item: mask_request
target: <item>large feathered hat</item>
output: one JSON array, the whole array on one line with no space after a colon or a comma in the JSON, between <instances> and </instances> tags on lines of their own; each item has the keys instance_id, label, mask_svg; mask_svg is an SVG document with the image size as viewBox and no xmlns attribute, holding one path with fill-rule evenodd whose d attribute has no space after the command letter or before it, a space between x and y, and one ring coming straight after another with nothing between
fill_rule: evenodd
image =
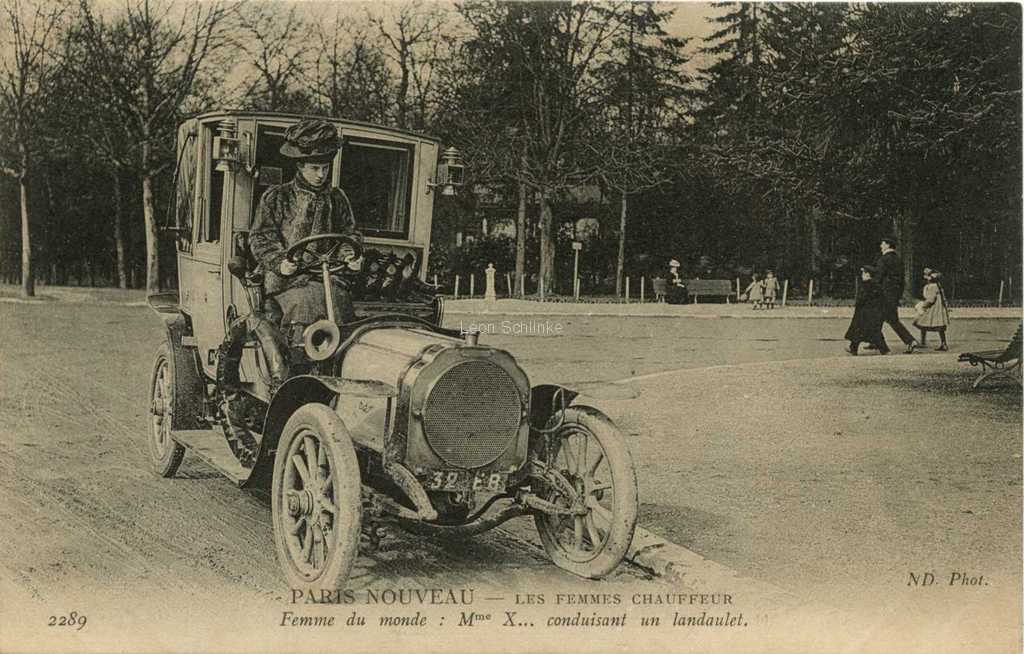
<instances>
[{"instance_id":1,"label":"large feathered hat","mask_svg":"<svg viewBox=\"0 0 1024 654\"><path fill-rule=\"evenodd\" d=\"M336 127L327 121L316 119L306 119L289 127L285 133L285 142L280 149L281 154L290 158L303 161L315 161L326 162L332 160L340 148L340 141Z\"/></svg>"}]
</instances>

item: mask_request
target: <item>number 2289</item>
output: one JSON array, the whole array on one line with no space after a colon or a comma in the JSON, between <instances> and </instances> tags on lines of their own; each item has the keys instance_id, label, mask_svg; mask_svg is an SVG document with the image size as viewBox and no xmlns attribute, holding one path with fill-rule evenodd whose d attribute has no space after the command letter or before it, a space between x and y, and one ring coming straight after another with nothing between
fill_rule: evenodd
<instances>
[{"instance_id":1,"label":"number 2289","mask_svg":"<svg viewBox=\"0 0 1024 654\"><path fill-rule=\"evenodd\" d=\"M49 616L47 626L54 627L74 627L79 631L87 624L87 618L84 614L80 614L76 611L71 611L69 614L57 616L53 615Z\"/></svg>"}]
</instances>

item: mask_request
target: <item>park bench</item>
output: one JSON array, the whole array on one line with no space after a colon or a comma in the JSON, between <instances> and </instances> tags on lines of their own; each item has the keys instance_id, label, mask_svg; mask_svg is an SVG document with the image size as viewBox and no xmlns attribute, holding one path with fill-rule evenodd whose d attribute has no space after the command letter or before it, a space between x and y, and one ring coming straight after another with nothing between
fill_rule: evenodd
<instances>
[{"instance_id":1,"label":"park bench","mask_svg":"<svg viewBox=\"0 0 1024 654\"><path fill-rule=\"evenodd\" d=\"M728 280L702 279L694 279L685 281L690 296L696 304L700 296L719 297L724 297L726 302L729 303L730 296L735 294L732 282Z\"/></svg>"},{"instance_id":2,"label":"park bench","mask_svg":"<svg viewBox=\"0 0 1024 654\"><path fill-rule=\"evenodd\" d=\"M1000 376L1009 377L1024 386L1021 376L1022 334L1023 322L1016 331L1013 337L1004 350L994 350L960 354L958 361L969 363L973 366L981 366L982 373L971 388L977 388L982 381L988 378Z\"/></svg>"},{"instance_id":3,"label":"park bench","mask_svg":"<svg viewBox=\"0 0 1024 654\"><path fill-rule=\"evenodd\" d=\"M656 277L652 279L652 289L655 296L655 301L660 302L665 302L667 290L667 280L664 278Z\"/></svg>"}]
</instances>

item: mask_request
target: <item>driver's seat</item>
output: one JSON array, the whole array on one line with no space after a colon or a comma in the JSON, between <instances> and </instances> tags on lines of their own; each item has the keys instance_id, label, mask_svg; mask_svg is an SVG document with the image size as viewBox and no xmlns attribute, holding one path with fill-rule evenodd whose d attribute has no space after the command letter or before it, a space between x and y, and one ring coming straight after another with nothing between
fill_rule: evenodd
<instances>
[{"instance_id":1,"label":"driver's seat","mask_svg":"<svg viewBox=\"0 0 1024 654\"><path fill-rule=\"evenodd\" d=\"M248 234L238 232L235 236L235 252L240 252L245 254L232 257L228 263L229 271L241 282L247 293L251 309L254 314L259 314L275 326L279 327L284 314L277 301L272 297L267 295L264 284L265 277L249 247Z\"/></svg>"}]
</instances>

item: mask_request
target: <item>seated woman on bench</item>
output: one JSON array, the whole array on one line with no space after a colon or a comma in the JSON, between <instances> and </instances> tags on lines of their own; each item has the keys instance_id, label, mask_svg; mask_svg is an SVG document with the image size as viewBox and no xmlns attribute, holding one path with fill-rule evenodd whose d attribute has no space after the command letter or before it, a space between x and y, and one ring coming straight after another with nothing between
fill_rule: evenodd
<instances>
[{"instance_id":1,"label":"seated woman on bench","mask_svg":"<svg viewBox=\"0 0 1024 654\"><path fill-rule=\"evenodd\" d=\"M297 273L297 265L285 257L288 247L308 236L326 233L349 235L361 241L361 235L357 232L349 199L341 189L330 187L331 164L341 146L336 128L326 121L307 119L288 128L280 153L296 161L296 173L292 181L268 188L260 199L250 236L251 251L265 273L265 289L267 296L275 299L283 312L281 330L293 344L302 344L304 327L328 316L322 279L307 273ZM348 291L336 284L332 284L335 309L333 319L338 324L355 320L355 312ZM353 270L359 270L361 259L348 263Z\"/></svg>"},{"instance_id":2,"label":"seated woman on bench","mask_svg":"<svg viewBox=\"0 0 1024 654\"><path fill-rule=\"evenodd\" d=\"M667 303L672 304L686 304L688 297L688 293L687 288L679 272L680 268L680 263L677 259L672 259L669 264L669 272L667 281L666 298Z\"/></svg>"}]
</instances>

